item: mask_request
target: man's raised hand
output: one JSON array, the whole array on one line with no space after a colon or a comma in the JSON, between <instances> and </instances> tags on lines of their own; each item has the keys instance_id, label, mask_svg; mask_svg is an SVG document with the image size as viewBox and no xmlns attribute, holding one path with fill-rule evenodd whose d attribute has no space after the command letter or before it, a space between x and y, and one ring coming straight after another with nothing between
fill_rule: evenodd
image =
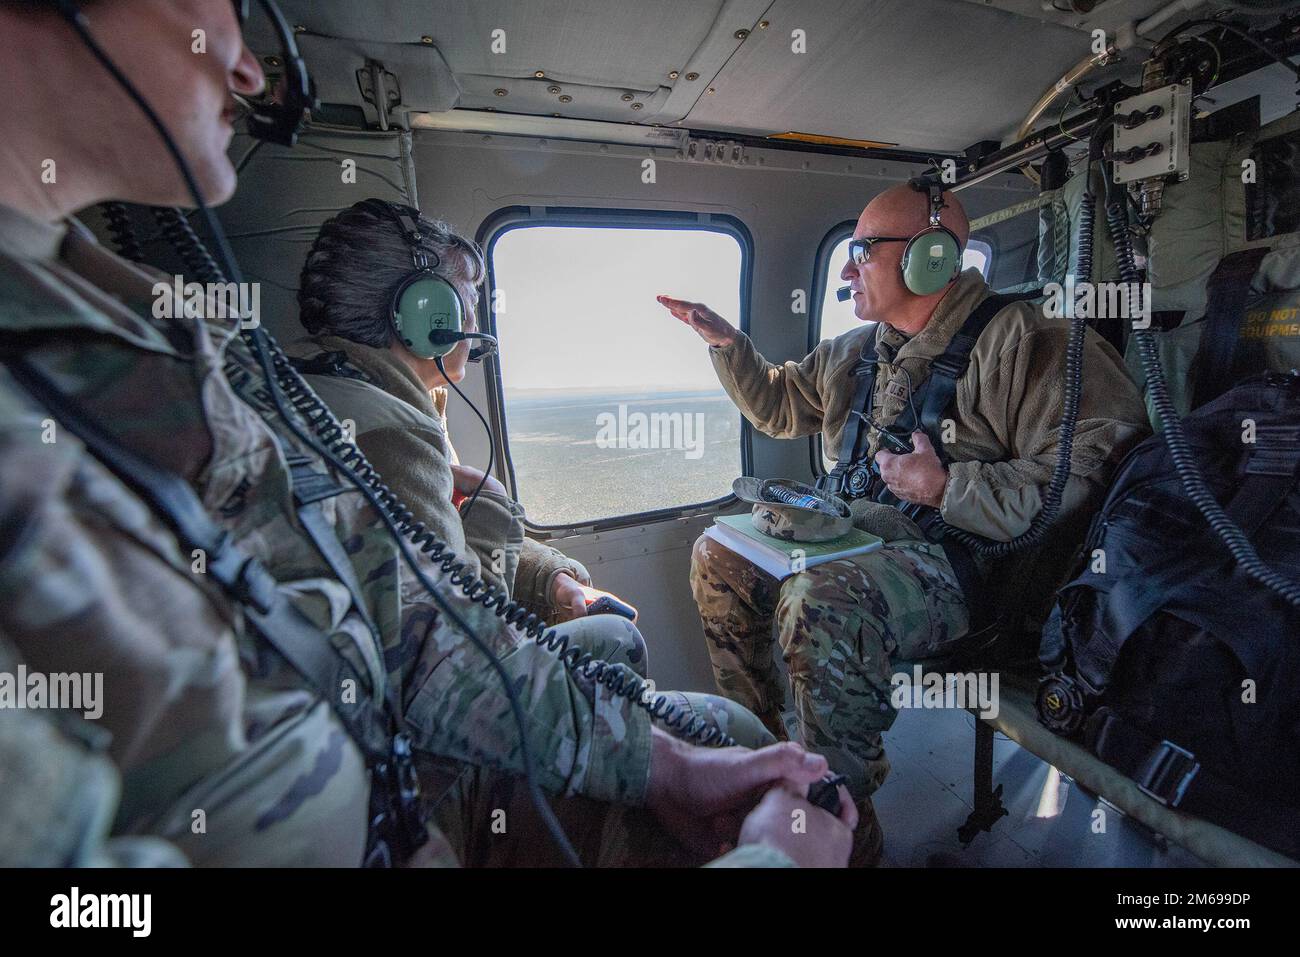
<instances>
[{"instance_id":1,"label":"man's raised hand","mask_svg":"<svg viewBox=\"0 0 1300 957\"><path fill-rule=\"evenodd\" d=\"M694 303L661 295L655 298L679 320L688 325L698 333L703 340L711 346L721 348L731 345L738 335L737 330L726 320L702 303Z\"/></svg>"}]
</instances>

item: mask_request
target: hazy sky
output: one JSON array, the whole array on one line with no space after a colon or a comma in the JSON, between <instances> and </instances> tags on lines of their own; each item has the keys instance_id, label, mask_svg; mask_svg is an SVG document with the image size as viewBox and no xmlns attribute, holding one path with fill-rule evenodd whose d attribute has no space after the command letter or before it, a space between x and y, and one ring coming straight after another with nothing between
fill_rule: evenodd
<instances>
[{"instance_id":1,"label":"hazy sky","mask_svg":"<svg viewBox=\"0 0 1300 957\"><path fill-rule=\"evenodd\" d=\"M720 389L702 340L654 300L659 293L706 304L738 326L741 247L729 234L690 229L530 226L509 230L495 243L493 262L496 285L505 294L504 309L497 316L503 382L508 390L595 388L612 391ZM839 303L834 294L847 253L847 238L836 246L827 264L826 294L821 307L821 337L840 335L857 325L851 302ZM983 265L981 256L968 251L967 265Z\"/></svg>"},{"instance_id":2,"label":"hazy sky","mask_svg":"<svg viewBox=\"0 0 1300 957\"><path fill-rule=\"evenodd\" d=\"M505 295L505 310L497 314L503 382L508 389L599 387L611 391L639 389L720 389L703 341L654 300L658 293L705 303L738 326L741 247L731 235L701 230L538 226L513 229L498 239L493 254L495 284Z\"/></svg>"}]
</instances>

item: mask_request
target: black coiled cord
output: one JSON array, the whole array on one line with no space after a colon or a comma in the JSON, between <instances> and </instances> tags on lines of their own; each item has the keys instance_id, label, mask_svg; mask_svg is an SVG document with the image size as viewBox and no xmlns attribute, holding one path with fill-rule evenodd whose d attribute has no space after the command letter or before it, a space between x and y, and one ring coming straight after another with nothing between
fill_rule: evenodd
<instances>
[{"instance_id":1,"label":"black coiled cord","mask_svg":"<svg viewBox=\"0 0 1300 957\"><path fill-rule=\"evenodd\" d=\"M335 415L302 378L278 344L268 336L264 339L270 353L276 380L292 405L333 457L345 463L372 492L401 535L428 557L470 601L482 606L514 628L558 655L572 672L638 704L680 738L702 745L733 746L736 741L701 718L681 712L661 694L648 699L649 683L621 664L603 660L570 644L570 637L547 627L545 621L465 569L467 565L401 502L355 444L350 442Z\"/></svg>"},{"instance_id":2,"label":"black coiled cord","mask_svg":"<svg viewBox=\"0 0 1300 957\"><path fill-rule=\"evenodd\" d=\"M984 557L1001 558L1018 551L1038 545L1056 520L1072 464L1073 444L1080 404L1087 319L1076 305L1072 310L1065 357L1065 387L1061 420L1058 429L1058 450L1049 484L1043 493L1041 507L1025 532L1008 541L996 541L939 521L936 526L943 539L952 539ZM1092 282L1096 198L1089 183L1084 193L1079 220L1079 248L1076 273L1085 282ZM1113 121L1108 114L1095 124L1090 134L1088 161L1082 174L1088 178L1093 163L1101 156L1101 134L1109 130ZM1132 262L1131 245L1128 256Z\"/></svg>"},{"instance_id":3,"label":"black coiled cord","mask_svg":"<svg viewBox=\"0 0 1300 957\"><path fill-rule=\"evenodd\" d=\"M468 565L426 528L383 481L359 448L349 440L340 422L303 379L276 341L261 330L244 329L240 333L255 355L266 347L275 383L328 452L327 460L345 464L344 474L373 493L375 505L389 518L398 533L434 562L441 573L471 601L486 608L514 628L558 655L567 667L576 674L638 704L676 736L700 745L733 746L736 741L700 717L682 712L662 695L649 696L650 684L622 664L609 662L571 645L569 636L547 627L545 621L465 569ZM177 209L156 209L155 218L183 261L206 282L222 282L223 276L184 215Z\"/></svg>"},{"instance_id":4,"label":"black coiled cord","mask_svg":"<svg viewBox=\"0 0 1300 957\"><path fill-rule=\"evenodd\" d=\"M1184 491L1245 573L1273 591L1293 606L1300 607L1300 584L1271 569L1261 558L1246 534L1225 512L1204 479L1188 441L1181 419L1169 394L1154 335L1151 329L1134 329L1132 335L1137 344L1148 393L1158 416L1163 438ZM1107 225L1115 250L1121 281L1136 282L1142 280L1134 256L1128 225L1127 210L1122 198L1107 203Z\"/></svg>"},{"instance_id":5,"label":"black coiled cord","mask_svg":"<svg viewBox=\"0 0 1300 957\"><path fill-rule=\"evenodd\" d=\"M162 235L177 253L189 274L200 277L204 282L225 282L221 270L207 248L198 237L185 215L178 209L166 207L154 207L152 213Z\"/></svg>"},{"instance_id":6,"label":"black coiled cord","mask_svg":"<svg viewBox=\"0 0 1300 957\"><path fill-rule=\"evenodd\" d=\"M108 232L121 255L132 262L141 262L144 258L143 252L135 234L129 213L124 203L115 201L100 203L100 209L104 216Z\"/></svg>"}]
</instances>

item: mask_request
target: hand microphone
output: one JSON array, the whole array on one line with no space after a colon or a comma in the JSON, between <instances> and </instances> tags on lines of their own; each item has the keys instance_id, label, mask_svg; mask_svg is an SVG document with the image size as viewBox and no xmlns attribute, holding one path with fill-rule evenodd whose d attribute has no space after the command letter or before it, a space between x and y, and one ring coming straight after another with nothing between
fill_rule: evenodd
<instances>
[{"instance_id":1,"label":"hand microphone","mask_svg":"<svg viewBox=\"0 0 1300 957\"><path fill-rule=\"evenodd\" d=\"M848 301L852 295L852 286L845 286L837 289L836 296L839 302L843 302Z\"/></svg>"}]
</instances>

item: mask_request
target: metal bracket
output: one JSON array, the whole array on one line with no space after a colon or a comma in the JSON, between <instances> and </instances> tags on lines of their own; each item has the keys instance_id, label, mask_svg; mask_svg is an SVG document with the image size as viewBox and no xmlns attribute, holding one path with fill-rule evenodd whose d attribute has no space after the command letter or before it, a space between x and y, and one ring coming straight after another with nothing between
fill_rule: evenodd
<instances>
[{"instance_id":1,"label":"metal bracket","mask_svg":"<svg viewBox=\"0 0 1300 957\"><path fill-rule=\"evenodd\" d=\"M1114 164L1115 183L1128 183L1154 177L1186 179L1189 173L1190 115L1192 90L1190 80L1161 87L1118 102L1115 107L1116 122L1111 160Z\"/></svg>"},{"instance_id":2,"label":"metal bracket","mask_svg":"<svg viewBox=\"0 0 1300 957\"><path fill-rule=\"evenodd\" d=\"M736 166L747 165L748 159L744 145L733 140L698 139L693 137L688 139L682 151L682 158L687 160Z\"/></svg>"},{"instance_id":3,"label":"metal bracket","mask_svg":"<svg viewBox=\"0 0 1300 957\"><path fill-rule=\"evenodd\" d=\"M386 131L390 129L390 115L393 108L401 102L400 86L396 75L386 70L382 63L368 58L364 67L355 72L362 99L376 108L380 130Z\"/></svg>"},{"instance_id":4,"label":"metal bracket","mask_svg":"<svg viewBox=\"0 0 1300 957\"><path fill-rule=\"evenodd\" d=\"M958 837L963 846L968 846L981 831L990 831L998 820L1009 813L1001 800L1004 785L999 784L995 789L992 785L994 729L985 722L977 717L975 725L976 737L974 755L974 808L964 824L957 829Z\"/></svg>"}]
</instances>

